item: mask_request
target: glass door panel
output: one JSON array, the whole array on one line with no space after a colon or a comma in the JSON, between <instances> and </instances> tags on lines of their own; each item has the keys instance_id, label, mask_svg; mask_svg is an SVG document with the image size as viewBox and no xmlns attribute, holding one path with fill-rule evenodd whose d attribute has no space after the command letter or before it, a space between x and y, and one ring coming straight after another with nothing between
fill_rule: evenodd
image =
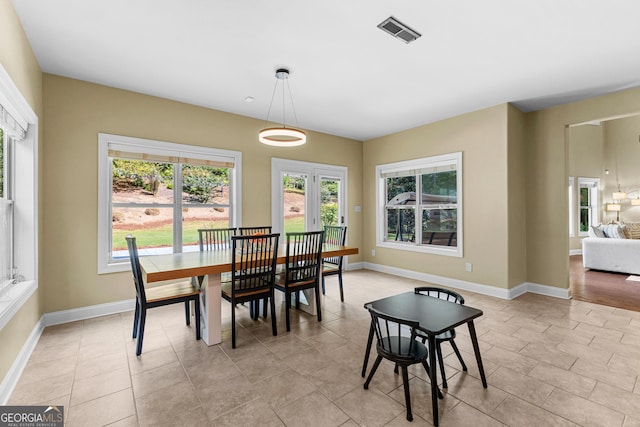
<instances>
[{"instance_id":1,"label":"glass door panel","mask_svg":"<svg viewBox=\"0 0 640 427\"><path fill-rule=\"evenodd\" d=\"M283 206L284 226L283 231L285 234L289 232L302 232L306 231L307 192L308 184L308 178L306 174L286 172L283 175L283 193L282 198L283 202Z\"/></svg>"}]
</instances>

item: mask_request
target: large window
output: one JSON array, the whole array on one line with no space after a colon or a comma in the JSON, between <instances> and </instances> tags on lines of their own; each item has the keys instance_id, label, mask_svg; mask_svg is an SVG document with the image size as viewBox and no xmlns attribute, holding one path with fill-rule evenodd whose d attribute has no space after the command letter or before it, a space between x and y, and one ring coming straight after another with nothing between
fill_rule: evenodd
<instances>
[{"instance_id":1,"label":"large window","mask_svg":"<svg viewBox=\"0 0 640 427\"><path fill-rule=\"evenodd\" d=\"M379 246L456 256L462 256L462 152L377 166L376 171L379 181L377 192L377 242Z\"/></svg>"},{"instance_id":2,"label":"large window","mask_svg":"<svg viewBox=\"0 0 640 427\"><path fill-rule=\"evenodd\" d=\"M125 236L132 233L136 238L141 256L155 254L188 252L198 250L198 228L225 228L238 226L239 213L239 174L241 154L236 152L111 135L99 134L101 200L99 273L128 269L128 255Z\"/></svg>"},{"instance_id":3,"label":"large window","mask_svg":"<svg viewBox=\"0 0 640 427\"><path fill-rule=\"evenodd\" d=\"M37 241L37 134L37 117L1 65L0 66L0 330L4 327L37 289L38 270Z\"/></svg>"}]
</instances>

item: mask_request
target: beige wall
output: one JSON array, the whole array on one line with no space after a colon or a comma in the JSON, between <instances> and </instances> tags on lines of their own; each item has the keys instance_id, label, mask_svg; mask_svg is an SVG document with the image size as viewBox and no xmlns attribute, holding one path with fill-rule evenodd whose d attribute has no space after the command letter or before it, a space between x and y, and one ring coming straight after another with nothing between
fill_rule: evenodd
<instances>
[{"instance_id":1,"label":"beige wall","mask_svg":"<svg viewBox=\"0 0 640 427\"><path fill-rule=\"evenodd\" d=\"M603 156L604 142L603 125L585 124L586 125L574 126L567 128L568 160L568 175L574 177L573 200L574 216L578 219L579 199L578 177L591 178L598 178L602 180L604 168ZM575 220L573 233L575 234L570 238L570 249L573 250L581 249L581 241L584 236L579 236L579 222ZM599 213L600 217L600 222L606 222L606 213L602 207L602 202L607 200L606 198L600 201ZM605 182L601 181L601 190L604 183ZM615 220L615 213L613 217Z\"/></svg>"},{"instance_id":2,"label":"beige wall","mask_svg":"<svg viewBox=\"0 0 640 427\"><path fill-rule=\"evenodd\" d=\"M603 189L603 201L609 203L612 199L612 193L618 189L618 182L621 190L628 193L627 198L636 198L640 196L640 170L637 165L640 160L640 116L634 116L603 122L604 132L604 168L610 169L610 174L604 176ZM620 220L624 222L640 222L640 206L632 206L628 200L621 204ZM606 220L615 219L615 215L609 214Z\"/></svg>"},{"instance_id":3,"label":"beige wall","mask_svg":"<svg viewBox=\"0 0 640 427\"><path fill-rule=\"evenodd\" d=\"M42 150L42 74L10 0L0 0L0 62L40 120L39 145L39 155L41 160ZM0 378L4 378L41 315L40 303L41 291L46 284L46 278L40 274L39 289L0 332L0 343L2 343L0 354ZM39 223L42 224L43 210L39 210ZM41 200L41 178L39 176L40 193L37 199ZM43 253L40 249L39 258L42 264Z\"/></svg>"},{"instance_id":4,"label":"beige wall","mask_svg":"<svg viewBox=\"0 0 640 427\"><path fill-rule=\"evenodd\" d=\"M526 178L524 172L526 168L525 146L526 144L525 115L516 108L509 104L508 111L508 145L507 150L508 186L508 268L508 287L512 288L525 282L527 277L526 264Z\"/></svg>"},{"instance_id":5,"label":"beige wall","mask_svg":"<svg viewBox=\"0 0 640 427\"><path fill-rule=\"evenodd\" d=\"M360 247L362 239L361 214L354 212L354 206L362 204L362 142L308 131L308 143L302 147L286 148L268 147L257 142L257 134L263 121L52 75L44 74L44 106L47 123L44 136L47 143L45 150L44 205L47 214L44 225L45 234L41 244L48 255L41 274L48 279L48 286L43 291L45 295L44 311L49 312L122 300L134 297L130 273L97 275L97 139L100 132L194 145L242 151L243 157L243 225L270 223L271 184L270 180L271 158L276 157L338 165L348 167L349 243ZM361 255L350 257L350 262L358 262Z\"/></svg>"},{"instance_id":6,"label":"beige wall","mask_svg":"<svg viewBox=\"0 0 640 427\"><path fill-rule=\"evenodd\" d=\"M622 92L572 103L532 113L526 114L527 140L527 277L530 282L562 288L568 288L569 279L568 254L569 249L568 226L568 206L566 192L566 183L568 179L568 151L565 133L567 125L638 113L640 109L640 89L632 89Z\"/></svg>"},{"instance_id":7,"label":"beige wall","mask_svg":"<svg viewBox=\"0 0 640 427\"><path fill-rule=\"evenodd\" d=\"M503 288L509 288L509 243L508 190L507 128L509 107L505 104L460 116L368 141L364 145L364 191L365 230L362 251L367 262L462 280ZM460 258L390 249L376 246L375 190L376 186L375 167L380 164L450 153L459 151L463 152L463 210L464 256ZM466 262L473 264L473 272L465 272ZM517 267L517 277L522 276L522 267ZM513 157L521 158L517 151L521 149L519 144ZM522 188L521 182L515 182L515 188ZM376 256L371 255L371 249L376 249Z\"/></svg>"}]
</instances>

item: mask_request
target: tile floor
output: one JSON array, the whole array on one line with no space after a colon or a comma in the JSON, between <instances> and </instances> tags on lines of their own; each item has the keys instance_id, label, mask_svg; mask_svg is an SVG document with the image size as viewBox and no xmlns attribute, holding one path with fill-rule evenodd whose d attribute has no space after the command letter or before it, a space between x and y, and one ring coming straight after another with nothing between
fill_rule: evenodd
<instances>
[{"instance_id":1,"label":"tile floor","mask_svg":"<svg viewBox=\"0 0 640 427\"><path fill-rule=\"evenodd\" d=\"M46 328L10 400L10 404L64 404L68 426L160 426L245 426L369 426L432 425L429 387L424 372L414 365L410 379L414 422L406 422L402 382L388 362L380 367L369 390L364 390L360 373L370 319L362 303L413 288L424 283L364 270L345 273L345 304L340 303L335 276L327 281L327 294L323 299L323 321L292 311L292 332L285 333L283 310L278 313L278 337L271 336L270 319L250 320L247 307L239 307L238 348L230 349L230 305L223 301L223 344L210 347L194 339L193 329L184 326L183 306L177 305L149 310L143 354L139 357L134 356L134 342L131 338L132 313L125 313ZM466 328L458 328L458 344L470 370L463 373L448 344L443 345L449 388L440 404L440 426L640 426L640 313L587 303L527 294L510 302L468 292L461 292L469 304L485 312L476 322L489 388L482 389Z\"/></svg>"}]
</instances>

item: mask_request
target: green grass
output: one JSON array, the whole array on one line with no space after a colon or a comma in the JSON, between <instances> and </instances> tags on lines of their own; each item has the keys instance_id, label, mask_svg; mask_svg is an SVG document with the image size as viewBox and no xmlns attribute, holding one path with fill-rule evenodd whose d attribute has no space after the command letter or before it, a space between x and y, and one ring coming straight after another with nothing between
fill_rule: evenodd
<instances>
[{"instance_id":1,"label":"green grass","mask_svg":"<svg viewBox=\"0 0 640 427\"><path fill-rule=\"evenodd\" d=\"M168 246L172 246L173 234L173 229L171 224L158 227L133 231L129 230L113 230L112 235L112 246L113 250L127 250L125 236L131 234L135 236L138 247L143 248ZM183 223L183 244L198 244L199 238L197 230L201 228L224 228L228 227L228 223L225 219L224 221L189 221ZM284 226L285 232L304 232L304 216L297 217L285 219ZM285 233L281 239L285 239Z\"/></svg>"},{"instance_id":2,"label":"green grass","mask_svg":"<svg viewBox=\"0 0 640 427\"><path fill-rule=\"evenodd\" d=\"M147 229L140 229L135 231L127 230L112 230L112 246L113 250L123 250L127 249L125 236L131 234L135 236L138 247L153 247L172 246L173 236L173 228L171 224ZM226 219L219 221L189 221L183 223L183 244L198 244L199 238L197 230L203 228L228 228L228 223Z\"/></svg>"}]
</instances>

